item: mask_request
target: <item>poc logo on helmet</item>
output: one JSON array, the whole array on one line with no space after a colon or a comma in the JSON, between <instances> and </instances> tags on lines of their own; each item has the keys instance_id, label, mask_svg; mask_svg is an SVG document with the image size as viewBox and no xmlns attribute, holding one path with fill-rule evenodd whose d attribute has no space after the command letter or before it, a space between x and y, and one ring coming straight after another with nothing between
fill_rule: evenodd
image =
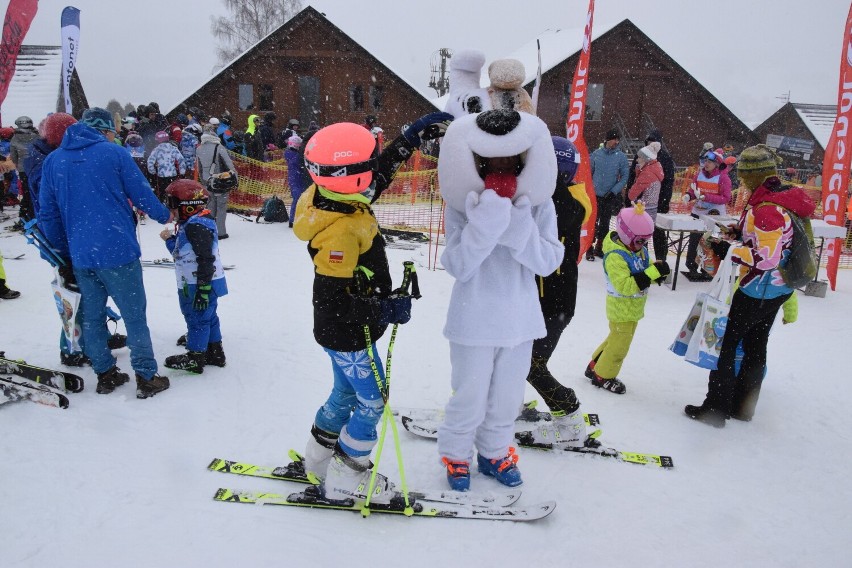
<instances>
[{"instance_id":1,"label":"poc logo on helmet","mask_svg":"<svg viewBox=\"0 0 852 568\"><path fill-rule=\"evenodd\" d=\"M354 152L350 150L346 151L340 151L334 152L333 156L333 160L335 161L340 158L352 157L354 154Z\"/></svg>"},{"instance_id":2,"label":"poc logo on helmet","mask_svg":"<svg viewBox=\"0 0 852 568\"><path fill-rule=\"evenodd\" d=\"M560 156L568 158L572 157L573 153L568 151L562 150L555 150L555 154L556 156Z\"/></svg>"}]
</instances>

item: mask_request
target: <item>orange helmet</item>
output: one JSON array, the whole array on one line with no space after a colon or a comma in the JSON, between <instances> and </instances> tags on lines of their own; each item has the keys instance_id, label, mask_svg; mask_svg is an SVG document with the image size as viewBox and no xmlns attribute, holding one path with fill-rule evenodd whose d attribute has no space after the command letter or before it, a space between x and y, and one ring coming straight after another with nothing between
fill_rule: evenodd
<instances>
[{"instance_id":1,"label":"orange helmet","mask_svg":"<svg viewBox=\"0 0 852 568\"><path fill-rule=\"evenodd\" d=\"M348 194L360 193L368 189L372 182L376 164L375 151L377 142L371 133L362 126L354 123L336 123L320 129L310 139L305 150L305 165L315 183L335 193Z\"/></svg>"}]
</instances>

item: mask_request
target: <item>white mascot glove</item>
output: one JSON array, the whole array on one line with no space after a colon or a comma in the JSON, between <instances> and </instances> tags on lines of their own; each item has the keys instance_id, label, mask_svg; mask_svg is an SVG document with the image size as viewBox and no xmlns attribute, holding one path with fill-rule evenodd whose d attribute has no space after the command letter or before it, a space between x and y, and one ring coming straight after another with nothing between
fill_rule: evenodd
<instances>
[{"instance_id":1,"label":"white mascot glove","mask_svg":"<svg viewBox=\"0 0 852 568\"><path fill-rule=\"evenodd\" d=\"M493 190L487 189L478 195L474 190L467 195L465 203L465 212L470 226L476 228L478 232L496 241L509 225L512 211L512 203L510 199L498 196Z\"/></svg>"},{"instance_id":2,"label":"white mascot glove","mask_svg":"<svg viewBox=\"0 0 852 568\"><path fill-rule=\"evenodd\" d=\"M526 195L521 195L515 201L510 211L510 222L507 228L498 239L498 244L502 245L515 250L523 250L525 247L532 231L535 227L535 223L532 217L531 207L531 203L529 199Z\"/></svg>"}]
</instances>

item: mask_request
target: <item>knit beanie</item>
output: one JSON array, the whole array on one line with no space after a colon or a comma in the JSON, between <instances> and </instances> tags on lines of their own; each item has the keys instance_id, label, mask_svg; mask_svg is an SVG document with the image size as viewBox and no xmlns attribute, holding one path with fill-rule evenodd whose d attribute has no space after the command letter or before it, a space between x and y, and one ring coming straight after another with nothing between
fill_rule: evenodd
<instances>
[{"instance_id":1,"label":"knit beanie","mask_svg":"<svg viewBox=\"0 0 852 568\"><path fill-rule=\"evenodd\" d=\"M104 109L99 107L93 107L86 110L82 115L81 122L97 130L105 131L106 130L115 131L115 124L112 115Z\"/></svg>"},{"instance_id":2,"label":"knit beanie","mask_svg":"<svg viewBox=\"0 0 852 568\"><path fill-rule=\"evenodd\" d=\"M77 122L73 116L65 113L54 113L45 118L44 131L44 139L51 147L58 147L62 141L63 137L68 126Z\"/></svg>"},{"instance_id":3,"label":"knit beanie","mask_svg":"<svg viewBox=\"0 0 852 568\"><path fill-rule=\"evenodd\" d=\"M660 142L652 141L646 146L641 148L637 153L642 156L647 160L655 160L661 147Z\"/></svg>"},{"instance_id":4,"label":"knit beanie","mask_svg":"<svg viewBox=\"0 0 852 568\"><path fill-rule=\"evenodd\" d=\"M743 150L739 157L737 173L745 186L752 190L756 189L769 177L777 175L777 167L781 164L781 160L772 148L763 144L749 147Z\"/></svg>"},{"instance_id":5,"label":"knit beanie","mask_svg":"<svg viewBox=\"0 0 852 568\"><path fill-rule=\"evenodd\" d=\"M605 139L605 141L608 141L616 139L620 139L620 135L616 129L612 129L607 132Z\"/></svg>"}]
</instances>

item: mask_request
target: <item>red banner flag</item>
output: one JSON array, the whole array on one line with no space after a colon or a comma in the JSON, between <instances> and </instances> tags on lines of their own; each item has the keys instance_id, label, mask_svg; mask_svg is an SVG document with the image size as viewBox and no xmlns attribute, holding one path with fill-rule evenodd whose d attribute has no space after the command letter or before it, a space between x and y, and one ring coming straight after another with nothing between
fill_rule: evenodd
<instances>
[{"instance_id":1,"label":"red banner flag","mask_svg":"<svg viewBox=\"0 0 852 568\"><path fill-rule=\"evenodd\" d=\"M566 136L576 147L581 159L575 178L577 183L584 183L586 191L591 203L592 209L590 216L584 226L581 236L580 256L578 263L591 245L594 237L594 230L597 213L596 199L592 180L588 149L584 137L584 127L589 65L590 59L594 4L594 0L589 0L589 5L584 32L582 48L580 52L579 59L572 82L569 106L566 122Z\"/></svg>"},{"instance_id":2,"label":"red banner flag","mask_svg":"<svg viewBox=\"0 0 852 568\"><path fill-rule=\"evenodd\" d=\"M845 222L845 217L847 190L849 182L852 145L852 130L849 125L852 121L852 6L851 4L844 31L843 46L841 56L837 114L829 142L826 147L822 173L823 184L822 193L823 217L828 224L843 226ZM837 238L827 242L827 274L832 291L836 289L836 280L842 244L842 239Z\"/></svg>"},{"instance_id":3,"label":"red banner flag","mask_svg":"<svg viewBox=\"0 0 852 568\"><path fill-rule=\"evenodd\" d=\"M16 61L23 40L37 11L38 5L38 0L11 0L8 6L3 25L2 38L0 45L0 111L8 92L9 86L15 71Z\"/></svg>"}]
</instances>

